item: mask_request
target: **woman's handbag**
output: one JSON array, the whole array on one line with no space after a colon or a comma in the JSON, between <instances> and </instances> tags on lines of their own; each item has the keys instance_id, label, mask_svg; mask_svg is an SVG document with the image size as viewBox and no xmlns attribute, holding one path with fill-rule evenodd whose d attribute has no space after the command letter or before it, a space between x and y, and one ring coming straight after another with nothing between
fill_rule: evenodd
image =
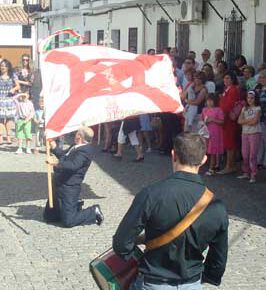
<instances>
[{"instance_id":1,"label":"woman's handbag","mask_svg":"<svg viewBox=\"0 0 266 290\"><path fill-rule=\"evenodd\" d=\"M138 270L138 262L144 254L139 247L136 247L132 257L127 261L125 261L114 253L113 249L110 249L95 259L90 264L90 270L100 290L128 290L131 284L135 281ZM186 231L197 219L207 207L213 198L213 193L206 188L205 191L199 200L187 215L174 227L164 234L146 243L146 251L153 250L169 243Z\"/></svg>"}]
</instances>

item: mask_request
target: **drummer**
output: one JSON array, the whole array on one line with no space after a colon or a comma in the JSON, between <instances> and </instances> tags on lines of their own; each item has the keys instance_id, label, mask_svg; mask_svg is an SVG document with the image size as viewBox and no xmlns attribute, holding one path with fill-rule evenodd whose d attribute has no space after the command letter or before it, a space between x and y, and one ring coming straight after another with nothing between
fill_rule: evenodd
<instances>
[{"instance_id":1,"label":"drummer","mask_svg":"<svg viewBox=\"0 0 266 290\"><path fill-rule=\"evenodd\" d=\"M159 237L178 224L196 204L206 189L205 185L198 173L199 169L206 161L206 146L205 141L201 136L188 134L180 134L175 140L172 152L172 161L174 174L168 178L146 188L137 194L131 206L119 226L113 238L113 248L117 255L127 260L132 254L138 242L145 243ZM218 200L213 200L195 222L180 236L165 245L146 252L140 261L137 280L131 285L130 290L155 290L172 289L201 290L204 282L216 285L220 284L226 266L228 246L228 217L224 204ZM205 262L202 253L210 245ZM140 241L139 234L145 229L145 235Z\"/></svg>"}]
</instances>

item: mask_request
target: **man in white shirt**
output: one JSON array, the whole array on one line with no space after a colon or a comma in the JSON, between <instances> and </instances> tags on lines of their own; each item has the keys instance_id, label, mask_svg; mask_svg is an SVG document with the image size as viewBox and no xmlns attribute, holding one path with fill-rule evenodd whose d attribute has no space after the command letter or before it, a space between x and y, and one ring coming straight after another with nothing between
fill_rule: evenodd
<instances>
[{"instance_id":1,"label":"man in white shirt","mask_svg":"<svg viewBox=\"0 0 266 290\"><path fill-rule=\"evenodd\" d=\"M204 49L201 55L202 56L202 60L199 65L198 69L201 70L202 70L203 66L208 63L209 63L210 58L211 54L210 50L206 49Z\"/></svg>"}]
</instances>

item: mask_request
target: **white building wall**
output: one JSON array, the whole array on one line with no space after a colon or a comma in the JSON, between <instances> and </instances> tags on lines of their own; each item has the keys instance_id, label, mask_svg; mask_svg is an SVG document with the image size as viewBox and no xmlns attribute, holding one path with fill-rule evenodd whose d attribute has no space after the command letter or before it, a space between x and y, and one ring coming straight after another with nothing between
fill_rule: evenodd
<instances>
[{"instance_id":1,"label":"white building wall","mask_svg":"<svg viewBox=\"0 0 266 290\"><path fill-rule=\"evenodd\" d=\"M53 33L59 30L61 30L65 28L71 28L80 33L83 34L83 29L84 29L81 15L77 14L79 15L61 15L60 17L56 17L50 18L50 21L51 33Z\"/></svg>"},{"instance_id":2,"label":"white building wall","mask_svg":"<svg viewBox=\"0 0 266 290\"><path fill-rule=\"evenodd\" d=\"M35 35L35 28L36 27L32 26L32 38L28 39L26 39L22 38L22 25L18 24L0 24L0 36L1 34L0 41L0 45L17 46L32 46L34 45Z\"/></svg>"},{"instance_id":3,"label":"white building wall","mask_svg":"<svg viewBox=\"0 0 266 290\"><path fill-rule=\"evenodd\" d=\"M143 17L140 11L136 8L130 9L113 11L109 28L110 30L115 29L120 29L120 50L128 50L128 34L129 28L133 28L138 27L138 52L142 52L143 34L143 27L142 23L143 21ZM106 34L108 27L108 13L103 15L95 16L84 16L84 22L85 24L84 31L91 31L91 42L96 45L97 41L97 30L104 30Z\"/></svg>"},{"instance_id":4,"label":"white building wall","mask_svg":"<svg viewBox=\"0 0 266 290\"><path fill-rule=\"evenodd\" d=\"M145 20L141 12L137 8L131 9L124 9L112 12L112 21L110 25L110 30L115 29L120 29L120 48L123 50L128 50L128 28L133 27L138 27L138 52L144 52L150 48L156 48L157 40L157 23L162 17L169 22L169 46L175 46L176 37L175 26L158 5L153 5L149 4L143 7L153 25L151 25ZM102 30L106 31L108 26L108 14L93 16L82 16L85 12L90 12L89 8L90 4L80 6L79 15L73 15L73 5L77 4L77 0L55 0L52 4L53 10L57 9L58 15L53 15L54 11L48 13L51 22L51 32L67 27L73 28L83 34L86 30L91 30L91 42L97 44L97 30ZM256 65L262 61L263 35L263 24L266 24L266 18L265 14L266 8L266 0L235 0L244 14L248 18L243 23L243 48L242 52L246 57L249 63ZM215 49L224 47L224 23L216 14L210 6L206 3L207 11L207 16L202 23L196 25L190 24L190 38L189 36L190 49L196 51L198 60L204 47L210 49L212 53L212 59ZM212 0L212 3L223 17L228 17L234 7L233 3L229 0ZM177 1L172 1L172 4L166 4L164 7L176 22L180 22L180 6ZM106 3L105 10L109 9L111 4L116 3L125 2L130 5L132 1L112 0L107 1L97 1L98 8L93 12L96 13L103 11L98 9L101 4ZM259 6L255 7L254 3L259 3ZM45 34L44 32L39 33L39 38L42 33Z\"/></svg>"},{"instance_id":5,"label":"white building wall","mask_svg":"<svg viewBox=\"0 0 266 290\"><path fill-rule=\"evenodd\" d=\"M71 9L75 7L79 6L80 0L55 0L53 1L52 2L52 9L55 10L60 10L65 8L67 9Z\"/></svg>"},{"instance_id":6,"label":"white building wall","mask_svg":"<svg viewBox=\"0 0 266 290\"><path fill-rule=\"evenodd\" d=\"M209 48L213 53L218 47L223 49L224 43L224 23L209 6L208 8L206 20L199 25L190 25L190 49L195 50L199 59L200 59L200 54L204 48ZM253 1L247 0L237 0L236 2L239 6L244 15L247 17L247 21L243 21L242 49L242 53L247 59L248 63L253 64L255 63L254 57L255 49L256 22L255 13L258 8L255 8L252 4ZM233 4L229 1L224 1L218 0L212 2L216 8L223 17L228 17L230 14L233 8L235 9ZM264 15L264 22L266 22L266 18ZM237 10L237 15L240 15ZM260 1L261 4L263 1Z\"/></svg>"},{"instance_id":7,"label":"white building wall","mask_svg":"<svg viewBox=\"0 0 266 290\"><path fill-rule=\"evenodd\" d=\"M180 17L180 7L177 2L168 5L164 5L164 7L167 11L174 21L174 22L171 22L171 21L158 5L147 5L145 11L148 17L152 24L151 26L147 21L146 23L145 34L146 38L144 50L148 51L148 49L152 48L156 49L157 41L157 22L161 20L163 17L163 19L168 21L169 23L169 46L173 47L174 46L176 45L175 42L175 21L179 19Z\"/></svg>"},{"instance_id":8,"label":"white building wall","mask_svg":"<svg viewBox=\"0 0 266 290\"><path fill-rule=\"evenodd\" d=\"M98 30L102 30L106 31L108 26L108 18L106 14L102 15L96 16L83 16L85 25L84 27L84 31L91 31L91 43L93 44L97 44L97 32Z\"/></svg>"}]
</instances>

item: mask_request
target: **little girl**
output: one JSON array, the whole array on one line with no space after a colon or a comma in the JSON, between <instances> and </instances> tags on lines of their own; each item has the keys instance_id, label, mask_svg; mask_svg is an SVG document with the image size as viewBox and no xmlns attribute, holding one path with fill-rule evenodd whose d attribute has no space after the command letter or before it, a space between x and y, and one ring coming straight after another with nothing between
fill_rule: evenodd
<instances>
[{"instance_id":1,"label":"little girl","mask_svg":"<svg viewBox=\"0 0 266 290\"><path fill-rule=\"evenodd\" d=\"M224 115L222 111L219 107L219 99L218 95L213 94L209 94L207 98L207 107L203 109L202 113L202 117L208 127L209 135L207 152L210 156L209 169L206 173L206 175L214 175L219 168L220 155L224 154L223 141L223 131L222 127L224 120Z\"/></svg>"},{"instance_id":2,"label":"little girl","mask_svg":"<svg viewBox=\"0 0 266 290\"><path fill-rule=\"evenodd\" d=\"M16 116L17 117L16 122L16 136L18 140L18 148L16 152L18 154L20 154L24 152L22 150L23 140L26 140L26 153L30 154L31 152L31 148L30 148L32 136L31 131L32 120L33 118L35 113L33 104L29 99L29 94L27 93L20 93L14 97L14 100L16 104L17 113Z\"/></svg>"},{"instance_id":3,"label":"little girl","mask_svg":"<svg viewBox=\"0 0 266 290\"><path fill-rule=\"evenodd\" d=\"M260 124L261 108L259 105L259 99L254 90L248 92L247 97L247 105L243 108L239 117L238 122L242 127L242 158L243 156L242 170L243 174L237 177L240 179L246 179L250 178L249 182L254 184L256 180L257 170L257 156L260 144L261 136L261 126Z\"/></svg>"},{"instance_id":4,"label":"little girl","mask_svg":"<svg viewBox=\"0 0 266 290\"><path fill-rule=\"evenodd\" d=\"M198 110L198 106L196 105L191 105L187 104L185 107L185 131L187 132L191 132L194 121L197 115ZM187 101L193 100L191 101L193 101L196 99L196 95L193 88L193 85L191 85L187 90Z\"/></svg>"}]
</instances>

